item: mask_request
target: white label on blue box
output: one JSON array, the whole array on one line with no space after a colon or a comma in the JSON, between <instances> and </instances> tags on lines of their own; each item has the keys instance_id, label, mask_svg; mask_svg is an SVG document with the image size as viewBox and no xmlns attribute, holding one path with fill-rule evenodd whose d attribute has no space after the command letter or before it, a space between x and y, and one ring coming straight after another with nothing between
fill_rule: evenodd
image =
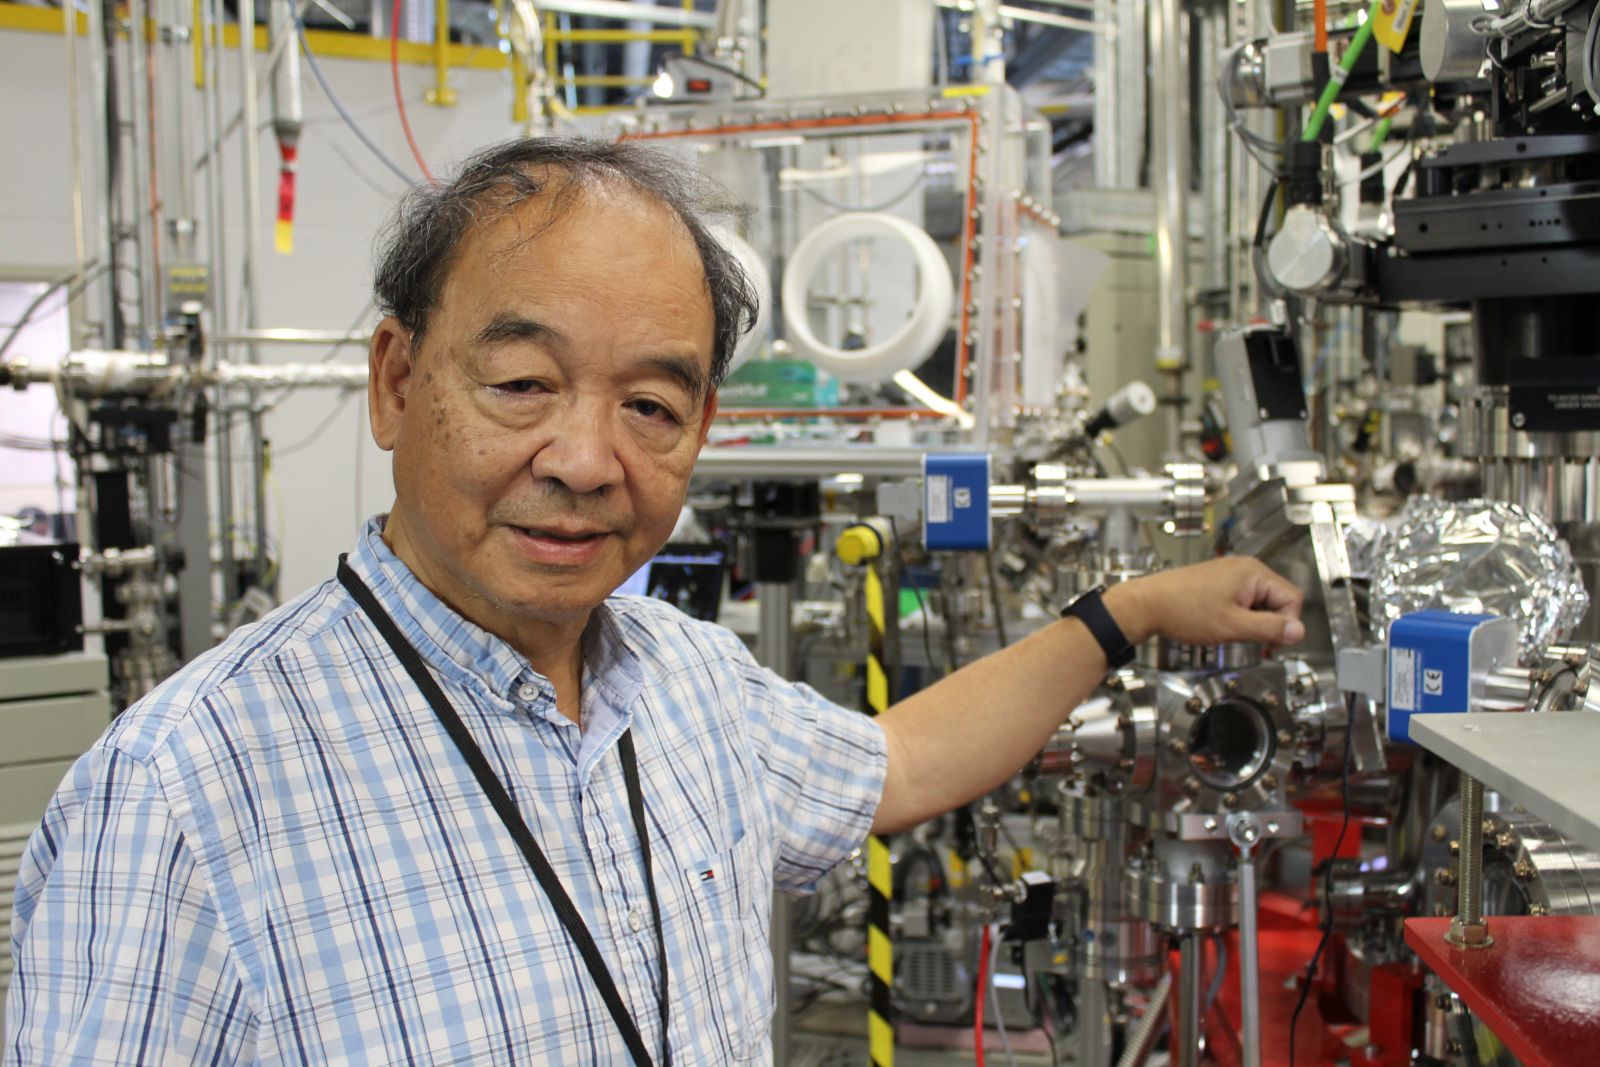
<instances>
[{"instance_id":1,"label":"white label on blue box","mask_svg":"<svg viewBox=\"0 0 1600 1067\"><path fill-rule=\"evenodd\" d=\"M950 497L952 480L949 476L939 475L929 475L927 479L927 521L934 523L945 523L951 520Z\"/></svg>"},{"instance_id":2,"label":"white label on blue box","mask_svg":"<svg viewBox=\"0 0 1600 1067\"><path fill-rule=\"evenodd\" d=\"M1417 654L1415 650L1403 648L1392 648L1390 659L1390 697L1389 701L1391 709L1405 711L1414 711L1418 708L1417 697Z\"/></svg>"}]
</instances>

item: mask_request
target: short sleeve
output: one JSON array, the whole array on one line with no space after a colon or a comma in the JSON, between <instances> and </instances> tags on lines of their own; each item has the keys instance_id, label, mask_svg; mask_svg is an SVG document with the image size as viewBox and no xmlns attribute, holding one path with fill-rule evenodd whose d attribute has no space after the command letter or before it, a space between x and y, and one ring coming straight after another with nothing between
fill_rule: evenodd
<instances>
[{"instance_id":1,"label":"short sleeve","mask_svg":"<svg viewBox=\"0 0 1600 1067\"><path fill-rule=\"evenodd\" d=\"M15 966L7 1001L3 1060L8 1064L236 1063L253 1060L257 1027L215 909L188 846L149 770L139 761L110 748L97 748L80 759L53 799L22 860L11 932Z\"/></svg>"},{"instance_id":2,"label":"short sleeve","mask_svg":"<svg viewBox=\"0 0 1600 1067\"><path fill-rule=\"evenodd\" d=\"M746 693L748 722L765 774L766 790L776 836L774 877L777 887L788 892L806 892L865 840L880 802L887 769L887 743L881 727L868 715L836 705L805 685L787 681L744 656L740 662Z\"/></svg>"}]
</instances>

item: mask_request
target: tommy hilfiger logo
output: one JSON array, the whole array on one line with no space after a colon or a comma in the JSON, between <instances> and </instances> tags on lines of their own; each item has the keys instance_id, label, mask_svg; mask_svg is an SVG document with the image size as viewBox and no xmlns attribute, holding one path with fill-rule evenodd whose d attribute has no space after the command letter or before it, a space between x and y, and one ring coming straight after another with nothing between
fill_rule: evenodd
<instances>
[{"instance_id":1,"label":"tommy hilfiger logo","mask_svg":"<svg viewBox=\"0 0 1600 1067\"><path fill-rule=\"evenodd\" d=\"M715 879L715 870L709 868L700 872L699 877L702 882L707 882Z\"/></svg>"}]
</instances>

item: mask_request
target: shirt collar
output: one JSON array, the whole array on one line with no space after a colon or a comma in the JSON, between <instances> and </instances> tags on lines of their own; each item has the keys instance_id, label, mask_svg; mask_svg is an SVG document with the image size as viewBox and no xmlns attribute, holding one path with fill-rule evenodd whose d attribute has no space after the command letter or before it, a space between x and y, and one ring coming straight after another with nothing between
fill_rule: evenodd
<instances>
[{"instance_id":1,"label":"shirt collar","mask_svg":"<svg viewBox=\"0 0 1600 1067\"><path fill-rule=\"evenodd\" d=\"M382 539L386 514L369 518L347 563L368 586L427 664L462 683L483 685L496 697L522 707L526 702L516 692L523 685L534 685L546 701L554 701L551 687L508 642L461 616L424 585ZM627 709L643 687L643 677L637 658L628 646L609 606L602 604L594 610L584 640L586 690L592 686L603 689L607 702L620 709Z\"/></svg>"}]
</instances>

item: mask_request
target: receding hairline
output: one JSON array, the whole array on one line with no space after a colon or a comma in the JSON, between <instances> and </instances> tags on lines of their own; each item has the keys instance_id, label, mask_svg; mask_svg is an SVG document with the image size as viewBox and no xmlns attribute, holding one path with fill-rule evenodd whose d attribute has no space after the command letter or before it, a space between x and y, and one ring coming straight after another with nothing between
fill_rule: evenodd
<instances>
[{"instance_id":1,"label":"receding hairline","mask_svg":"<svg viewBox=\"0 0 1600 1067\"><path fill-rule=\"evenodd\" d=\"M471 201L480 208L490 207L492 211L475 213L441 264L437 292L441 299L449 289L463 257L473 251L486 251L497 259L507 257L539 239L585 205L619 193L631 202L646 206L665 219L683 242L688 261L696 272L712 316L711 359L716 361L716 305L711 283L693 232L675 204L619 169L607 165L573 166L557 162L538 162L521 167L525 175L542 184L540 191L528 196L508 189L513 183L507 178L475 194ZM541 211L530 229L494 247L482 250L476 247L494 228L531 210ZM492 205L497 190L507 190L500 205ZM414 333L414 344L419 346L425 329Z\"/></svg>"}]
</instances>

